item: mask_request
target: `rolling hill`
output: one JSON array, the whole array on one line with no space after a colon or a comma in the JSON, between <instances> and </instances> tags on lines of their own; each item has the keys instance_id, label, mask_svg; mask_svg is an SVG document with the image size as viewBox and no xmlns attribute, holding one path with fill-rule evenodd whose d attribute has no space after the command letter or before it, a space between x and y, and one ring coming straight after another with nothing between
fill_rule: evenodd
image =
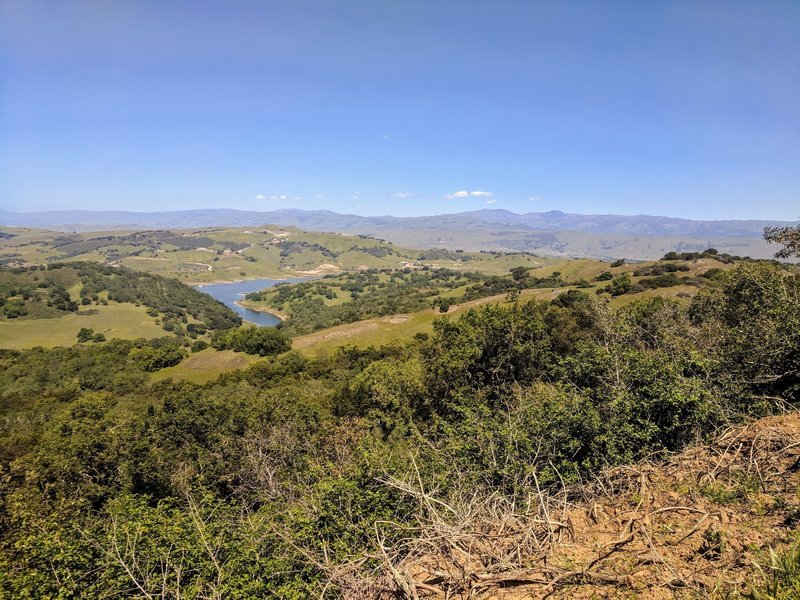
<instances>
[{"instance_id":1,"label":"rolling hill","mask_svg":"<svg viewBox=\"0 0 800 600\"><path fill-rule=\"evenodd\" d=\"M414 265L474 270L491 273L507 273L511 267L519 265L534 266L548 261L522 253L474 253L436 249L421 251L404 248L382 240L356 234L307 232L296 228L269 225L249 228L207 228L174 230L61 233L41 229L5 228L0 231L5 234L0 240L0 265L35 265L69 261L94 261L174 277L194 283L251 278L285 278L378 268L398 269Z\"/></svg>"},{"instance_id":2,"label":"rolling hill","mask_svg":"<svg viewBox=\"0 0 800 600\"><path fill-rule=\"evenodd\" d=\"M40 227L68 231L156 229L219 227L252 227L272 223L308 230L342 232L380 237L401 245L419 248L439 246L451 249L525 251L551 255L577 257L655 259L669 251L699 250L711 246L726 252L764 258L771 256L774 250L760 238L764 227L789 225L793 223L761 220L726 220L704 221L645 215L581 215L555 211L519 214L497 209L420 217L364 216L340 214L324 210L284 209L264 212L223 209L196 210L144 213L117 211L61 211L34 213L17 213L0 210L0 224L8 226Z\"/></svg>"}]
</instances>

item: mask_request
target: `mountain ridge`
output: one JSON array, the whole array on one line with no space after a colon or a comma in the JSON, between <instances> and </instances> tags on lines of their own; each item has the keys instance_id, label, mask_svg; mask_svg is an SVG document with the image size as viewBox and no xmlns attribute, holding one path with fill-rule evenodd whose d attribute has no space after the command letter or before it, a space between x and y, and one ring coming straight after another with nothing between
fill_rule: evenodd
<instances>
[{"instance_id":1,"label":"mountain ridge","mask_svg":"<svg viewBox=\"0 0 800 600\"><path fill-rule=\"evenodd\" d=\"M267 211L250 211L234 209L192 209L179 211L145 212L123 211L86 211L82 210L29 212L0 211L0 223L7 226L41 227L71 230L85 230L100 226L116 229L137 228L159 228L257 225L268 223L287 225L316 230L351 231L355 233L373 233L380 230L421 229L451 230L508 228L517 231L578 231L649 236L669 235L700 236L759 237L765 226L795 226L798 222L771 220L700 220L644 214L630 215L566 213L558 210L518 214L504 209L485 209L420 217L374 216L363 216L324 210L281 209Z\"/></svg>"}]
</instances>

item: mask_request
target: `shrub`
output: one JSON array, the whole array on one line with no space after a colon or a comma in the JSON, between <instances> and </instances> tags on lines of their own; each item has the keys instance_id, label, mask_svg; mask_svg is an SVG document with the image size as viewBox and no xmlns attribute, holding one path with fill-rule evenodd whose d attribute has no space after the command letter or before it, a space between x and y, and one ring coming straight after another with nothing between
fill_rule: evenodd
<instances>
[{"instance_id":1,"label":"shrub","mask_svg":"<svg viewBox=\"0 0 800 600\"><path fill-rule=\"evenodd\" d=\"M281 354L291 349L291 341L285 333L275 328L265 327L246 326L219 333L212 337L212 345L217 349L231 349L235 351L262 356Z\"/></svg>"},{"instance_id":2,"label":"shrub","mask_svg":"<svg viewBox=\"0 0 800 600\"><path fill-rule=\"evenodd\" d=\"M201 351L209 347L209 345L206 341L202 340L195 340L191 345L191 351L194 353Z\"/></svg>"},{"instance_id":3,"label":"shrub","mask_svg":"<svg viewBox=\"0 0 800 600\"><path fill-rule=\"evenodd\" d=\"M173 366L181 362L186 355L185 350L173 342L168 342L159 347L147 346L132 351L131 355L133 359L144 371L153 372L168 367Z\"/></svg>"}]
</instances>

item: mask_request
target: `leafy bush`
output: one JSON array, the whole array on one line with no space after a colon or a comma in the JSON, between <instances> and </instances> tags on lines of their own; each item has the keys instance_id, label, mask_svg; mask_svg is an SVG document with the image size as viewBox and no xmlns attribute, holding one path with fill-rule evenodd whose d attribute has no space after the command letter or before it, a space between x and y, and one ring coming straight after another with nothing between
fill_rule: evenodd
<instances>
[{"instance_id":1,"label":"leafy bush","mask_svg":"<svg viewBox=\"0 0 800 600\"><path fill-rule=\"evenodd\" d=\"M217 350L227 349L262 356L275 355L291 350L291 341L285 333L275 328L265 327L246 326L216 334L212 339L212 344Z\"/></svg>"},{"instance_id":2,"label":"leafy bush","mask_svg":"<svg viewBox=\"0 0 800 600\"><path fill-rule=\"evenodd\" d=\"M150 346L146 346L134 350L131 355L135 363L139 365L144 371L149 372L155 371L178 364L186 357L186 353L184 349L176 344L172 343L168 343L158 347Z\"/></svg>"}]
</instances>

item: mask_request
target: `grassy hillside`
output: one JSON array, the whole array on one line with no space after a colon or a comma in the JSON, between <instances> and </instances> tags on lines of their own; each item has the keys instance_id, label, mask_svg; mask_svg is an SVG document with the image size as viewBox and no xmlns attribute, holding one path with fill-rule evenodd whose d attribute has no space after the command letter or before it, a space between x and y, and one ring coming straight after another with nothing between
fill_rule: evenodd
<instances>
[{"instance_id":1,"label":"grassy hillside","mask_svg":"<svg viewBox=\"0 0 800 600\"><path fill-rule=\"evenodd\" d=\"M264 223L276 223L309 231L334 231L361 234L387 239L398 245L416 248L440 247L471 250L525 251L547 256L608 258L655 259L669 251L693 251L712 246L729 253L764 258L770 258L775 250L762 239L764 226L788 226L789 222L761 221L703 221L642 215L629 216L567 214L559 211L519 214L500 209L491 209L423 217L366 217L337 214L330 211L308 211L293 209L259 212L212 209L157 213L98 212L75 211L17 214L0 211L0 218L9 225L45 226L58 230L141 229L206 228L213 226L259 227Z\"/></svg>"},{"instance_id":2,"label":"grassy hillside","mask_svg":"<svg viewBox=\"0 0 800 600\"><path fill-rule=\"evenodd\" d=\"M200 384L212 381L224 373L244 368L256 361L260 357L240 352L235 352L231 350L216 350L212 348L208 348L192 354L178 365L161 369L151 374L151 381L160 381L168 378L188 381Z\"/></svg>"},{"instance_id":3,"label":"grassy hillside","mask_svg":"<svg viewBox=\"0 0 800 600\"><path fill-rule=\"evenodd\" d=\"M282 278L378 268L400 268L417 263L436 267L475 270L487 273L501 273L516 265L534 266L548 262L523 253L471 253L437 250L420 251L403 248L381 240L364 236L348 234L305 232L291 227L265 226L254 228L215 228L167 231L62 233L25 228L1 228L9 237L0 237L0 263L11 265L45 264L67 261L94 261L177 278L193 283L250 278Z\"/></svg>"},{"instance_id":4,"label":"grassy hillside","mask_svg":"<svg viewBox=\"0 0 800 600\"><path fill-rule=\"evenodd\" d=\"M0 348L28 348L36 346L48 347L75 344L80 330L92 330L86 339L97 335L96 342L115 337L132 339L170 335L179 338L195 339L215 331L228 329L241 325L241 318L220 302L176 280L119 267L113 267L87 262L52 263L46 267L0 267Z\"/></svg>"},{"instance_id":5,"label":"grassy hillside","mask_svg":"<svg viewBox=\"0 0 800 600\"><path fill-rule=\"evenodd\" d=\"M0 241L0 252L9 262L78 263L85 258L137 266L147 271L197 281L242 277L314 274L323 278L311 282L280 286L242 302L247 307L271 311L286 317L285 331L297 337L294 345L307 356L345 344L366 347L431 333L435 318L447 307L448 314L459 314L475 304L504 303L535 298L551 299L572 289L612 296L615 304L653 295L688 297L707 281L701 275L731 267L717 255L696 256L686 260L619 263L589 259L543 259L528 254L474 253L441 250L411 251L374 239L355 236L304 232L290 228L269 227L166 232L58 234L39 230L16 229ZM16 348L61 345L71 342L83 327L108 337L147 337L167 333L182 335L190 324L197 338L197 318L187 313L185 300L173 315L167 314L176 294L150 310L134 305L142 300L131 296L109 297L102 285L89 295L75 269L62 268L28 272L28 300L22 297L24 289L15 290L0 309L0 347ZM218 357L208 364L209 372L220 373L241 365ZM38 288L32 277L60 278L47 288ZM176 369L172 376L187 375L196 381L198 369L189 366L184 370ZM664 273L652 270L667 264L681 270ZM0 271L0 293L9 275ZM59 309L71 301L75 305L69 313ZM208 302L207 296L197 296L196 302ZM18 308L26 314L10 318ZM657 287L641 288L648 281ZM518 280L508 272L516 268Z\"/></svg>"},{"instance_id":6,"label":"grassy hillside","mask_svg":"<svg viewBox=\"0 0 800 600\"><path fill-rule=\"evenodd\" d=\"M111 303L55 318L23 319L0 319L0 348L19 349L41 346L45 347L70 346L76 343L77 335L82 328L89 328L96 334L102 334L106 339L121 338L125 339L152 338L168 335L160 323L158 318L148 315L145 307L127 303Z\"/></svg>"},{"instance_id":7,"label":"grassy hillside","mask_svg":"<svg viewBox=\"0 0 800 600\"><path fill-rule=\"evenodd\" d=\"M488 276L478 273L420 271L405 273L372 271L356 274L330 276L311 282L281 285L250 296L241 303L251 308L275 311L287 317L285 331L295 335L294 347L308 356L320 351L331 352L339 345L350 344L359 347L375 346L431 333L434 320L444 313L434 305L444 299L447 306L446 315L457 315L472 307L485 304L511 304L532 299L549 300L571 290L609 298L615 306L652 296L689 298L709 282L709 278L730 269L734 264L725 257L711 254L682 260L652 261L640 263L615 263L590 259L564 260L533 268L517 279L510 272L500 276Z\"/></svg>"}]
</instances>

